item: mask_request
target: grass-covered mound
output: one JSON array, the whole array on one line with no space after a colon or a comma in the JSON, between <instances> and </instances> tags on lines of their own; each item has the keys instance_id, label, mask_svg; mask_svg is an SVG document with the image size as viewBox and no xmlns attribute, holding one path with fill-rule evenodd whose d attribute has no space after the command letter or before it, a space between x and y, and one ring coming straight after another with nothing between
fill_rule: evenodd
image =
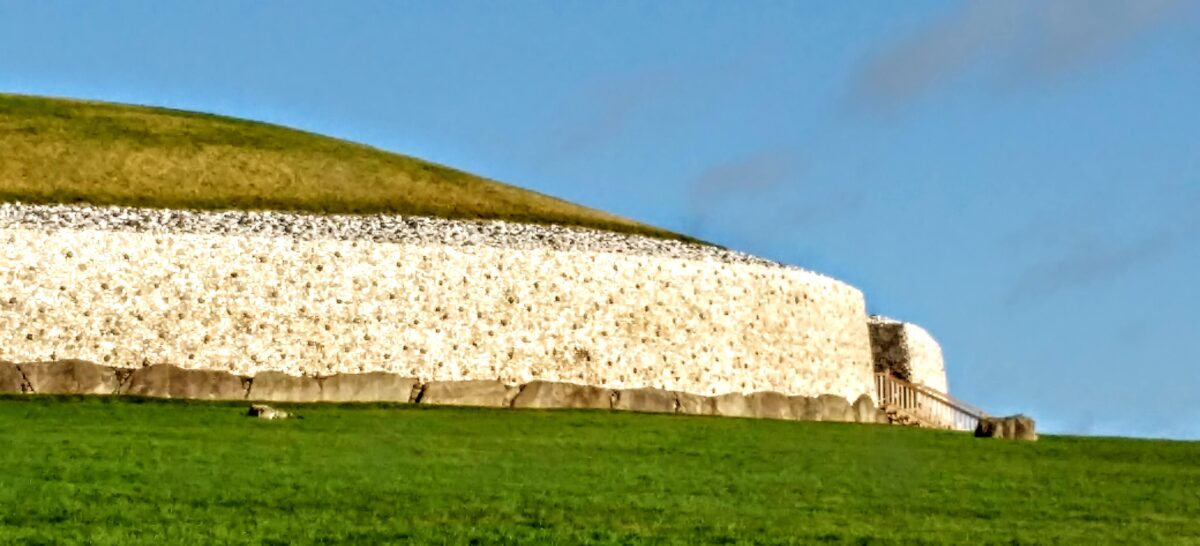
<instances>
[{"instance_id":1,"label":"grass-covered mound","mask_svg":"<svg viewBox=\"0 0 1200 546\"><path fill-rule=\"evenodd\" d=\"M429 543L444 544L613 543L943 543L1184 544L1200 542L1200 443L1044 436L1037 444L977 439L964 434L893 427L596 412L484 410L406 407L292 406L302 420L267 422L243 417L244 404L10 397L0 401L0 543L190 544Z\"/></svg>"},{"instance_id":2,"label":"grass-covered mound","mask_svg":"<svg viewBox=\"0 0 1200 546\"><path fill-rule=\"evenodd\" d=\"M34 203L78 203L188 209L266 209L328 213L387 213L461 219L492 219L528 223L569 225L670 238L683 237L654 227L432 163L349 142L273 125L213 115L157 108L0 94L0 200Z\"/></svg>"}]
</instances>

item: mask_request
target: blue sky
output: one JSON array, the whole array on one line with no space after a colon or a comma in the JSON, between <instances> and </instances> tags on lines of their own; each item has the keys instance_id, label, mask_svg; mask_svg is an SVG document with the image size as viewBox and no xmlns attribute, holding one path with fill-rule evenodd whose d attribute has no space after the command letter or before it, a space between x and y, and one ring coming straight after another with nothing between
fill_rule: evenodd
<instances>
[{"instance_id":1,"label":"blue sky","mask_svg":"<svg viewBox=\"0 0 1200 546\"><path fill-rule=\"evenodd\" d=\"M870 311L922 324L943 343L953 394L995 413L1027 412L1048 432L1200 439L1200 320L1197 270L1200 255L1200 3L1174 0L712 2L528 1L496 2L93 2L0 0L0 91L89 98L199 110L282 123L432 160L839 277L865 290Z\"/></svg>"}]
</instances>

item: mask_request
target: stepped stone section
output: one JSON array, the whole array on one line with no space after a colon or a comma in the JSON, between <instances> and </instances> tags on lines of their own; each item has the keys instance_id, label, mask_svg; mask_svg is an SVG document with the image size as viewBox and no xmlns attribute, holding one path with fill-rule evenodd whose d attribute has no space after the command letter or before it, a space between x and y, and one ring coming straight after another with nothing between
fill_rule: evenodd
<instances>
[{"instance_id":1,"label":"stepped stone section","mask_svg":"<svg viewBox=\"0 0 1200 546\"><path fill-rule=\"evenodd\" d=\"M848 400L874 395L871 348L863 297L858 290L830 278L709 247L578 230L392 218L319 217L281 214L201 213L0 205L0 360L31 361L76 358L126 369L168 361L181 367L256 376L267 371L315 377L379 372L432 381L497 381L511 385L542 381L621 389L651 388L707 395L772 391L791 396L836 395Z\"/></svg>"},{"instance_id":2,"label":"stepped stone section","mask_svg":"<svg viewBox=\"0 0 1200 546\"><path fill-rule=\"evenodd\" d=\"M909 382L923 385L943 393L949 393L943 358L940 346L926 330L914 324L897 321L885 317L873 316L869 319L870 338L875 372L889 372Z\"/></svg>"}]
</instances>

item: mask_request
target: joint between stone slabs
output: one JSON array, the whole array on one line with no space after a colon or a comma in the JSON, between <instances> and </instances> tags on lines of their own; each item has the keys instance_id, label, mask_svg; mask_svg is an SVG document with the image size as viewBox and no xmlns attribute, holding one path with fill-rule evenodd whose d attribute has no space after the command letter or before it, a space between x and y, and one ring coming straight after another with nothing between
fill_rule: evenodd
<instances>
[{"instance_id":1,"label":"joint between stone slabs","mask_svg":"<svg viewBox=\"0 0 1200 546\"><path fill-rule=\"evenodd\" d=\"M14 366L21 376L22 380L21 390L23 394L37 394L22 365L14 363Z\"/></svg>"}]
</instances>

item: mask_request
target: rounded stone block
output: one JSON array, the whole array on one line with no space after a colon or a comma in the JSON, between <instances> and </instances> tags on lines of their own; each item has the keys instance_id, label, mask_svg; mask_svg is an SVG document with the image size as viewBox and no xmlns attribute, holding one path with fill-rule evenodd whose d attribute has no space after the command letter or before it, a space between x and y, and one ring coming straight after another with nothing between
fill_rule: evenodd
<instances>
[{"instance_id":1,"label":"rounded stone block","mask_svg":"<svg viewBox=\"0 0 1200 546\"><path fill-rule=\"evenodd\" d=\"M18 365L28 382L28 386L34 394L83 394L110 395L116 393L119 384L116 371L112 368L78 360L59 361L25 364Z\"/></svg>"},{"instance_id":2,"label":"rounded stone block","mask_svg":"<svg viewBox=\"0 0 1200 546\"><path fill-rule=\"evenodd\" d=\"M338 374L326 377L321 380L321 400L329 402L382 402L405 403L413 402L420 387L419 379L383 372L369 372L357 374Z\"/></svg>"},{"instance_id":3,"label":"rounded stone block","mask_svg":"<svg viewBox=\"0 0 1200 546\"><path fill-rule=\"evenodd\" d=\"M660 389L648 388L618 390L613 405L613 409L629 411L656 413L675 413L679 404L677 400L677 393Z\"/></svg>"},{"instance_id":4,"label":"rounded stone block","mask_svg":"<svg viewBox=\"0 0 1200 546\"><path fill-rule=\"evenodd\" d=\"M566 408L589 409L612 409L614 394L611 390L597 387L567 383L540 381L534 381L524 386L514 400L512 406L516 408Z\"/></svg>"},{"instance_id":5,"label":"rounded stone block","mask_svg":"<svg viewBox=\"0 0 1200 546\"><path fill-rule=\"evenodd\" d=\"M821 421L843 422L856 422L856 415L853 406L845 399L840 396L825 394L817 397L817 402L820 406L821 416Z\"/></svg>"},{"instance_id":6,"label":"rounded stone block","mask_svg":"<svg viewBox=\"0 0 1200 546\"><path fill-rule=\"evenodd\" d=\"M823 413L820 401L816 397L797 396L793 396L789 398L789 404L793 419L805 421L821 421Z\"/></svg>"},{"instance_id":7,"label":"rounded stone block","mask_svg":"<svg viewBox=\"0 0 1200 546\"><path fill-rule=\"evenodd\" d=\"M692 415L715 415L715 409L712 397L680 392L676 393L677 407L677 412L681 414Z\"/></svg>"},{"instance_id":8,"label":"rounded stone block","mask_svg":"<svg viewBox=\"0 0 1200 546\"><path fill-rule=\"evenodd\" d=\"M261 372L253 377L250 383L247 399L261 401L292 402L314 402L322 400L322 393L321 386L315 378L304 376L294 376L278 372Z\"/></svg>"},{"instance_id":9,"label":"rounded stone block","mask_svg":"<svg viewBox=\"0 0 1200 546\"><path fill-rule=\"evenodd\" d=\"M885 412L877 406L873 400L867 395L862 395L852 405L855 416L855 422L862 423L875 424L880 423L885 424L889 422Z\"/></svg>"},{"instance_id":10,"label":"rounded stone block","mask_svg":"<svg viewBox=\"0 0 1200 546\"><path fill-rule=\"evenodd\" d=\"M508 386L498 381L482 380L469 380L467 381L434 381L425 385L420 398L421 404L485 407L508 407L518 392L518 388Z\"/></svg>"},{"instance_id":11,"label":"rounded stone block","mask_svg":"<svg viewBox=\"0 0 1200 546\"><path fill-rule=\"evenodd\" d=\"M789 398L785 395L775 392L755 392L746 397L748 405L750 406L753 416L758 418L788 420L793 419L793 414Z\"/></svg>"},{"instance_id":12,"label":"rounded stone block","mask_svg":"<svg viewBox=\"0 0 1200 546\"><path fill-rule=\"evenodd\" d=\"M222 400L245 400L247 391L242 378L226 372L208 370L186 369L166 364L157 364L133 371L124 385L120 390L121 394L164 398Z\"/></svg>"},{"instance_id":13,"label":"rounded stone block","mask_svg":"<svg viewBox=\"0 0 1200 546\"><path fill-rule=\"evenodd\" d=\"M740 393L728 393L712 397L713 409L713 414L728 417L742 417L751 418L756 416L753 408L749 402L746 396Z\"/></svg>"},{"instance_id":14,"label":"rounded stone block","mask_svg":"<svg viewBox=\"0 0 1200 546\"><path fill-rule=\"evenodd\" d=\"M28 388L20 371L16 365L12 363L0 361L0 393L6 394L21 393L26 392Z\"/></svg>"}]
</instances>

